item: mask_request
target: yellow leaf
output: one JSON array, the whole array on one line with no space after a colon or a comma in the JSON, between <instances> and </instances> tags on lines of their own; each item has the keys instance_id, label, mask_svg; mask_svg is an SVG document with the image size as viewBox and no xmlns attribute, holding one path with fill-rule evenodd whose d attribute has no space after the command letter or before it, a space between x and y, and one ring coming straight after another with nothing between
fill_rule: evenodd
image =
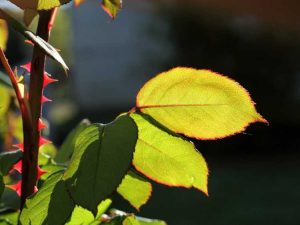
<instances>
[{"instance_id":1,"label":"yellow leaf","mask_svg":"<svg viewBox=\"0 0 300 225\"><path fill-rule=\"evenodd\" d=\"M26 9L43 10L48 10L53 8L58 7L71 1L72 0L10 0L12 3L16 5L22 9Z\"/></svg>"},{"instance_id":2,"label":"yellow leaf","mask_svg":"<svg viewBox=\"0 0 300 225\"><path fill-rule=\"evenodd\" d=\"M5 21L0 19L0 49L1 47L4 51L6 48L6 46L8 38L8 30L7 25Z\"/></svg>"},{"instance_id":3,"label":"yellow leaf","mask_svg":"<svg viewBox=\"0 0 300 225\"><path fill-rule=\"evenodd\" d=\"M133 164L138 171L156 182L169 186L191 188L193 187L207 194L207 186L208 168L206 162L201 153L196 150L192 142L187 141L180 137L171 134L156 126L149 121L147 117L134 113L131 114L131 115L138 127L139 134L134 155Z\"/></svg>"},{"instance_id":4,"label":"yellow leaf","mask_svg":"<svg viewBox=\"0 0 300 225\"><path fill-rule=\"evenodd\" d=\"M190 68L176 68L160 74L145 84L138 94L137 99L137 109L149 115L169 129L175 132L197 139L215 139L222 138L244 131L249 124L256 122L267 122L256 110L254 104L246 90L236 82L226 77L208 70L198 70Z\"/></svg>"}]
</instances>

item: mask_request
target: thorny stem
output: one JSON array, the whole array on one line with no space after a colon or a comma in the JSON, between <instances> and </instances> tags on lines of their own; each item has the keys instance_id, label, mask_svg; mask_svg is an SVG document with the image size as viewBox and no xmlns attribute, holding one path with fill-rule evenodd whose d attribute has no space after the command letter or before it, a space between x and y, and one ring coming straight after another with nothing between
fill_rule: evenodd
<instances>
[{"instance_id":1,"label":"thorny stem","mask_svg":"<svg viewBox=\"0 0 300 225\"><path fill-rule=\"evenodd\" d=\"M36 185L38 177L38 164L39 142L41 137L41 133L39 129L39 120L41 117L42 110L41 108L42 104L43 88L45 69L46 54L35 44L31 64L31 69L29 91L29 106L31 114L32 129L28 130L24 130L24 150L22 166L22 182L21 209L23 208L26 200L30 195L34 193L34 189ZM52 16L55 11L55 9L48 11L39 11L39 20L36 34L47 42L49 40L51 24L50 21L53 21Z\"/></svg>"}]
</instances>

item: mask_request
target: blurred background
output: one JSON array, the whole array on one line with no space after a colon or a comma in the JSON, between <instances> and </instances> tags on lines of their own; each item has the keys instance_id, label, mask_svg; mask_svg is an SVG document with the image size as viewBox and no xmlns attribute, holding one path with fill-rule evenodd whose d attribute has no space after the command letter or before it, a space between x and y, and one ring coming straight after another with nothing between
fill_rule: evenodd
<instances>
[{"instance_id":1,"label":"blurred background","mask_svg":"<svg viewBox=\"0 0 300 225\"><path fill-rule=\"evenodd\" d=\"M177 66L184 66L209 69L226 75L236 80L248 90L257 104L258 111L269 121L270 125L258 124L251 125L244 133L223 140L211 141L196 141L196 145L207 160L210 169L209 184L209 198L194 190L187 190L179 188L167 188L155 183L153 194L149 203L140 210L139 214L146 217L163 219L172 225L300 225L300 140L299 136L300 118L300 1L292 0L124 0L124 7L115 20L111 20L101 9L99 1L90 0L76 8L70 4L63 7L58 14L51 41L58 48L72 70L67 78L64 73L55 63L49 61L49 72L60 81L47 89L46 96L54 101L44 107L46 118L52 124L49 134L54 143L59 146L69 131L83 118L88 118L93 122L109 122L122 112L127 111L135 105L135 96L144 83L158 73ZM7 51L8 57L15 66L29 62L32 47L25 44L22 38L11 29ZM118 197L114 206L127 211L135 211L123 200Z\"/></svg>"}]
</instances>

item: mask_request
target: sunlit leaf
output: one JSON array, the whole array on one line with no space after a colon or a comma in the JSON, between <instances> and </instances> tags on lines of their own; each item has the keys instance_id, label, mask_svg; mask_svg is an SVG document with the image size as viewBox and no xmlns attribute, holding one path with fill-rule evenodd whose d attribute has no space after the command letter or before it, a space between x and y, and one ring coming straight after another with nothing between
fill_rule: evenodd
<instances>
[{"instance_id":1,"label":"sunlit leaf","mask_svg":"<svg viewBox=\"0 0 300 225\"><path fill-rule=\"evenodd\" d=\"M207 194L207 185L208 169L205 160L199 152L194 147L193 143L167 132L151 123L148 118L138 114L133 113L131 116L135 121L139 130L139 135L133 162L134 165L137 170L149 178L159 183L171 186L176 186L189 188L193 187Z\"/></svg>"},{"instance_id":2,"label":"sunlit leaf","mask_svg":"<svg viewBox=\"0 0 300 225\"><path fill-rule=\"evenodd\" d=\"M62 179L62 173L58 173L51 176L46 180L41 189L27 200L24 208L21 214L20 221L22 225L29 225L27 224L35 225L54 224L65 224L70 217L75 206L70 196Z\"/></svg>"},{"instance_id":3,"label":"sunlit leaf","mask_svg":"<svg viewBox=\"0 0 300 225\"><path fill-rule=\"evenodd\" d=\"M0 154L0 175L4 176L5 175L7 174L14 164L18 162L22 157L23 154L21 150L16 150L18 151L14 151L4 152Z\"/></svg>"},{"instance_id":4,"label":"sunlit leaf","mask_svg":"<svg viewBox=\"0 0 300 225\"><path fill-rule=\"evenodd\" d=\"M125 225L140 225L139 221L135 218L136 217L132 215L127 217L126 217L123 222L122 224Z\"/></svg>"},{"instance_id":5,"label":"sunlit leaf","mask_svg":"<svg viewBox=\"0 0 300 225\"><path fill-rule=\"evenodd\" d=\"M103 0L102 2L102 6L105 11L113 18L115 18L122 7L122 0Z\"/></svg>"},{"instance_id":6,"label":"sunlit leaf","mask_svg":"<svg viewBox=\"0 0 300 225\"><path fill-rule=\"evenodd\" d=\"M138 175L137 174L130 171L125 177L122 182L120 186L118 187L117 192L133 206L137 209L138 209L148 201L151 195L152 191L152 186L150 182Z\"/></svg>"},{"instance_id":7,"label":"sunlit leaf","mask_svg":"<svg viewBox=\"0 0 300 225\"><path fill-rule=\"evenodd\" d=\"M71 218L70 218L69 222L66 223L66 225L90 225L95 219L93 214L89 211L79 206L76 206L73 211L72 214Z\"/></svg>"},{"instance_id":8,"label":"sunlit leaf","mask_svg":"<svg viewBox=\"0 0 300 225\"><path fill-rule=\"evenodd\" d=\"M166 222L165 222L161 220L150 219L146 218L136 217L136 218L139 222L140 225L167 225Z\"/></svg>"},{"instance_id":9,"label":"sunlit leaf","mask_svg":"<svg viewBox=\"0 0 300 225\"><path fill-rule=\"evenodd\" d=\"M65 140L62 145L57 154L55 158L55 161L59 163L64 163L69 161L74 151L75 146L75 142L78 136L84 129L90 125L90 121L87 120L87 119L83 119L78 126L70 132Z\"/></svg>"},{"instance_id":10,"label":"sunlit leaf","mask_svg":"<svg viewBox=\"0 0 300 225\"><path fill-rule=\"evenodd\" d=\"M29 9L44 10L48 10L53 8L58 7L71 1L72 0L8 0L10 1L19 7L23 9Z\"/></svg>"},{"instance_id":11,"label":"sunlit leaf","mask_svg":"<svg viewBox=\"0 0 300 225\"><path fill-rule=\"evenodd\" d=\"M119 116L114 122L106 125L100 124L94 124L85 129L79 136L76 141L74 154L73 155L69 167L64 175L64 179L67 185L69 192L77 205L79 205L93 212L94 216L97 214L97 207L100 202L105 199L117 189L123 178L126 174L131 164L134 150L137 139L137 128L133 120L127 115Z\"/></svg>"},{"instance_id":12,"label":"sunlit leaf","mask_svg":"<svg viewBox=\"0 0 300 225\"><path fill-rule=\"evenodd\" d=\"M111 199L107 199L103 201L98 205L97 210L98 210L97 212L96 219L102 218L101 217L108 209L112 203L112 200Z\"/></svg>"},{"instance_id":13,"label":"sunlit leaf","mask_svg":"<svg viewBox=\"0 0 300 225\"><path fill-rule=\"evenodd\" d=\"M4 50L6 49L7 42L8 38L8 30L7 25L5 21L0 19L0 48Z\"/></svg>"},{"instance_id":14,"label":"sunlit leaf","mask_svg":"<svg viewBox=\"0 0 300 225\"><path fill-rule=\"evenodd\" d=\"M251 123L256 122L266 122L261 115L257 113L253 103L247 91L236 82L226 77L207 70L197 70L190 68L176 68L159 75L149 81L140 91L137 97L137 108L143 112L150 115L156 120L174 132L183 134L189 137L200 139L214 139L221 138L241 132Z\"/></svg>"}]
</instances>

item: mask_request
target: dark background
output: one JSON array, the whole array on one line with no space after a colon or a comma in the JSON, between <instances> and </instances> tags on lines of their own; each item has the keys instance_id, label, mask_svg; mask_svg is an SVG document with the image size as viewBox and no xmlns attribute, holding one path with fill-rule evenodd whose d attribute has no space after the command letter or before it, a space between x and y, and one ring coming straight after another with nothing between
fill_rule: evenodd
<instances>
[{"instance_id":1,"label":"dark background","mask_svg":"<svg viewBox=\"0 0 300 225\"><path fill-rule=\"evenodd\" d=\"M66 79L60 69L52 65L49 70L62 81L50 88L47 95L55 101L44 109L47 117L54 125L51 129L51 137L57 145L61 143L67 132L83 118L89 118L94 122L107 122L123 111L129 110L134 104L134 97L143 83L156 74L176 66L187 66L197 68L206 68L227 75L236 80L248 90L256 103L258 111L270 122L269 126L262 124L254 124L243 133L223 140L211 141L196 141L196 145L207 160L210 169L209 184L209 198L194 190L186 190L178 188L167 188L155 183L153 195L149 203L141 209L140 215L148 217L164 219L171 225L300 225L300 163L300 141L299 137L300 116L300 2L295 0L278 1L222 0L157 1L125 0L123 10L115 21L111 21L101 10L98 3L87 3L78 9L67 8L62 11L54 32L61 32L54 41L59 48L64 49L63 54L71 67L71 75ZM21 40L16 41L12 33L8 49L9 58L17 64L25 62L28 56ZM135 211L123 199L116 198L116 207L129 211ZM94 86L100 80L107 83ZM113 74L119 74L117 79Z\"/></svg>"}]
</instances>

